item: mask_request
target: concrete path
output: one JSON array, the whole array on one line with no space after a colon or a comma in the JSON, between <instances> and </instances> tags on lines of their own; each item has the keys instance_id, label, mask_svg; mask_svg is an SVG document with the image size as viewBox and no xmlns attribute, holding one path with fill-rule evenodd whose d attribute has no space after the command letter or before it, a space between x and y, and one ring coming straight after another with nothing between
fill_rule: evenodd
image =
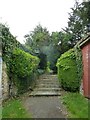
<instances>
[{"instance_id":1,"label":"concrete path","mask_svg":"<svg viewBox=\"0 0 90 120\"><path fill-rule=\"evenodd\" d=\"M67 112L65 108L63 106L60 99L61 95L61 88L59 86L58 79L57 81L57 76L55 75L42 75L37 82L36 87L31 93L29 91L26 96L23 97L23 104L28 112L28 113L32 114L32 117L35 118L64 118L62 119L66 120Z\"/></svg>"},{"instance_id":2,"label":"concrete path","mask_svg":"<svg viewBox=\"0 0 90 120\"><path fill-rule=\"evenodd\" d=\"M28 113L32 114L33 119L34 118L66 118L67 113L61 102L59 97L55 96L51 96L53 97L29 97L25 99L24 100L23 102L25 107L28 112ZM65 120L67 119L63 119Z\"/></svg>"}]
</instances>

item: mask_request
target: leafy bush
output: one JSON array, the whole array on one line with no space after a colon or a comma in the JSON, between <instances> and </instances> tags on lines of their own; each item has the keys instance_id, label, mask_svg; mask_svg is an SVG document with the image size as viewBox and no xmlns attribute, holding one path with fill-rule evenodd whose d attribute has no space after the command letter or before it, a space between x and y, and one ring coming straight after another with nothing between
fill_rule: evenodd
<instances>
[{"instance_id":1,"label":"leafy bush","mask_svg":"<svg viewBox=\"0 0 90 120\"><path fill-rule=\"evenodd\" d=\"M25 52L17 48L17 50L16 48L13 52L12 58L10 62L11 62L11 69L9 70L12 77L12 79L15 85L17 86L18 90L19 93L24 91L25 89L26 91L31 84L33 79L34 79L36 72L39 62L39 59L37 57L33 56L32 55Z\"/></svg>"},{"instance_id":2,"label":"leafy bush","mask_svg":"<svg viewBox=\"0 0 90 120\"><path fill-rule=\"evenodd\" d=\"M28 89L29 86L31 86L31 83L35 83L33 81L35 80L37 73L36 75L37 71L36 70L39 63L39 59L38 58L31 55L23 51L25 51L30 52L25 47L16 40L16 36L15 38L10 32L9 29L6 25L0 24L0 29L1 27L0 31L1 33L0 37L2 41L2 52L3 62L4 60L7 66L7 72L9 79L9 92L10 92L9 94L11 95L11 88L14 89L13 83L15 84L18 89L18 93L22 92ZM21 49L23 50L20 50Z\"/></svg>"},{"instance_id":3,"label":"leafy bush","mask_svg":"<svg viewBox=\"0 0 90 120\"><path fill-rule=\"evenodd\" d=\"M80 84L80 80L78 76L78 69L76 59L75 50L74 49L70 49L70 50L61 55L62 56L58 59L57 63L58 71L58 75L60 82L61 85L65 90L70 91L74 91L72 92L79 91Z\"/></svg>"}]
</instances>

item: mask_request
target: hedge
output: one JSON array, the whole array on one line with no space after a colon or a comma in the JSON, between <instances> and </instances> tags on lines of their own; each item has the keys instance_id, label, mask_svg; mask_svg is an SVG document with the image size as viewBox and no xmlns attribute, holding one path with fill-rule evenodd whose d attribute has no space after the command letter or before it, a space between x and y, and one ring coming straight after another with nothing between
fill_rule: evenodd
<instances>
[{"instance_id":1,"label":"hedge","mask_svg":"<svg viewBox=\"0 0 90 120\"><path fill-rule=\"evenodd\" d=\"M15 84L18 89L18 93L20 93L28 89L28 86L29 88L31 84L33 79L34 79L35 75L37 71L37 69L39 62L39 58L37 58L37 57L23 51L17 48L17 49L14 50L12 56L12 58L10 62L11 66L9 72L10 70L11 78L12 79L14 84Z\"/></svg>"},{"instance_id":2,"label":"hedge","mask_svg":"<svg viewBox=\"0 0 90 120\"><path fill-rule=\"evenodd\" d=\"M2 41L2 57L4 62L6 63L7 67L7 72L9 79L9 89L14 89L13 85L11 84L15 83L14 84L17 88L18 89L18 93L20 93L28 89L28 88L33 82L36 76L37 70L36 70L39 63L39 59L37 57L33 56L32 55L25 52L24 51L30 52L27 50L29 49L27 49L15 39L17 38L13 36L10 32L8 27L7 26L0 23L1 30L0 28L1 35L0 37ZM10 90L8 91L10 92ZM12 93L8 93L10 94Z\"/></svg>"},{"instance_id":3,"label":"hedge","mask_svg":"<svg viewBox=\"0 0 90 120\"><path fill-rule=\"evenodd\" d=\"M70 50L61 55L62 56L58 59L57 63L58 73L58 77L62 88L68 91L73 91L71 92L79 91L81 78L80 76L81 76L81 71L79 75L78 67L78 64L77 64L79 60L79 64L80 62L80 58L78 61L76 54L75 49L70 49Z\"/></svg>"}]
</instances>

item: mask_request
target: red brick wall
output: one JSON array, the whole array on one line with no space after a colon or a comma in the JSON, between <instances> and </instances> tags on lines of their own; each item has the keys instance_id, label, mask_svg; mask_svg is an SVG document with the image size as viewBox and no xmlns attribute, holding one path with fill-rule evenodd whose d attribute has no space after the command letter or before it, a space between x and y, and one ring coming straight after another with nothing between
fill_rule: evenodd
<instances>
[{"instance_id":1,"label":"red brick wall","mask_svg":"<svg viewBox=\"0 0 90 120\"><path fill-rule=\"evenodd\" d=\"M84 96L90 98L90 41L89 43L83 46L82 48L82 52L83 66L83 84Z\"/></svg>"}]
</instances>

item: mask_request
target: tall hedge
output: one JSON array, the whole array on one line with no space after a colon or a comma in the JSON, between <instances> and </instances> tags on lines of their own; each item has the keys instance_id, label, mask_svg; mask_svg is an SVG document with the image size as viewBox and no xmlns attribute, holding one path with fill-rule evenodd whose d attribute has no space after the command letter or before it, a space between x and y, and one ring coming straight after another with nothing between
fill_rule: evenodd
<instances>
[{"instance_id":1,"label":"tall hedge","mask_svg":"<svg viewBox=\"0 0 90 120\"><path fill-rule=\"evenodd\" d=\"M70 49L70 50L61 55L62 56L58 59L57 63L58 71L58 75L60 83L62 87L63 88L68 91L74 91L72 92L79 91L80 84L81 78L80 76L82 75L79 74L78 67L81 67L77 65L78 61L79 61L80 64L80 60L77 59L77 58L76 54L75 49Z\"/></svg>"},{"instance_id":2,"label":"tall hedge","mask_svg":"<svg viewBox=\"0 0 90 120\"><path fill-rule=\"evenodd\" d=\"M23 51L25 51L29 52L26 48L15 39L17 38L13 36L9 30L9 28L7 26L0 23L0 38L2 42L2 54L3 62L4 60L7 66L7 72L9 79L9 89L14 89L12 85L14 83L18 90L18 93L20 93L28 89L29 86L31 86L31 84L35 78L37 70L36 72L36 70L39 63L39 59L37 57L33 56L32 55L25 52Z\"/></svg>"},{"instance_id":3,"label":"tall hedge","mask_svg":"<svg viewBox=\"0 0 90 120\"><path fill-rule=\"evenodd\" d=\"M17 49L14 50L12 56L10 63L11 64L10 71L9 69L11 76L11 78L13 82L16 86L18 89L18 93L20 93L28 89L28 86L29 88L31 84L33 79L34 79L36 72L39 62L39 60L36 56L32 56L32 55L21 50L17 48Z\"/></svg>"}]
</instances>

